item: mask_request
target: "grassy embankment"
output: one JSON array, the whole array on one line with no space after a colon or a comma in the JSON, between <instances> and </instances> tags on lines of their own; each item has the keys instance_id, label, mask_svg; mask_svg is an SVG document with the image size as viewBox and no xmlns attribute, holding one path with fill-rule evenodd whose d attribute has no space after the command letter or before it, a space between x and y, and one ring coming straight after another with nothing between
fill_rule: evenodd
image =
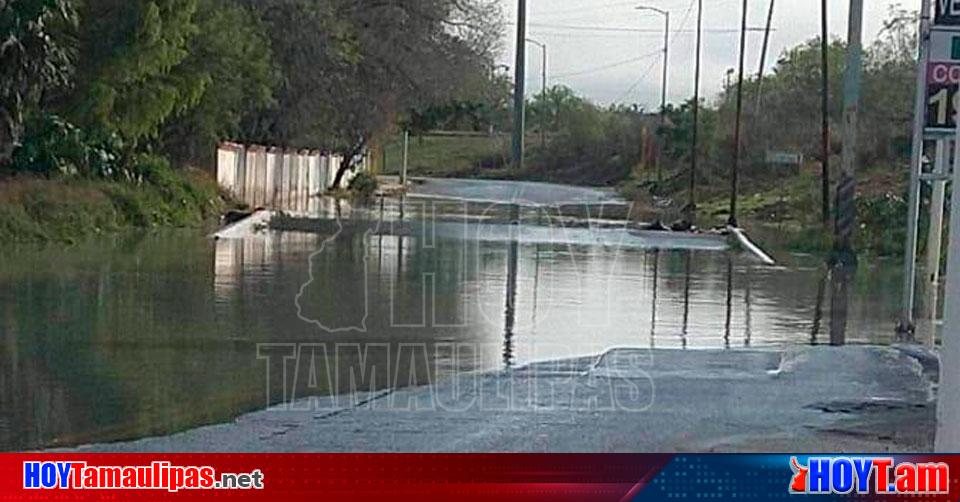
<instances>
[{"instance_id":1,"label":"grassy embankment","mask_svg":"<svg viewBox=\"0 0 960 502\"><path fill-rule=\"evenodd\" d=\"M784 177L782 181L768 181L757 183L745 183L739 202L739 218L741 226L756 232L767 245L800 252L827 253L832 243L830 231L825 229L822 221L820 164L811 164L804 167L797 175ZM905 199L908 182L908 170L895 166L874 166L858 172L857 214L859 225L857 230L855 248L873 256L897 256L902 254L906 233L905 229L907 206ZM698 220L702 226L724 225L729 215L729 192L723 191L704 194L698 207ZM925 237L926 215L921 218L921 242ZM831 192L831 206L835 194Z\"/></svg>"},{"instance_id":2,"label":"grassy embankment","mask_svg":"<svg viewBox=\"0 0 960 502\"><path fill-rule=\"evenodd\" d=\"M166 227L191 227L200 228L213 223L230 203L219 191L214 180L207 174L197 171L170 171L138 184L94 179L53 179L24 175L0 177L0 243L71 243L90 236L127 230Z\"/></svg>"},{"instance_id":3,"label":"grassy embankment","mask_svg":"<svg viewBox=\"0 0 960 502\"><path fill-rule=\"evenodd\" d=\"M741 188L740 209L740 223L759 235L766 245L801 252L826 252L830 245L830 235L824 232L820 214L821 202L819 164L809 164L798 173L784 177L761 181L745 180ZM410 139L409 174L415 176L456 177L553 181L582 184L581 180L546 176L534 167L518 172L505 168L509 153L509 136L467 136L445 135ZM858 231L858 248L874 255L897 255L901 253L905 234L906 204L902 195L906 192L907 176L905 169L889 166L878 166L862 170L858 175L858 209L861 225ZM687 199L685 177L682 173L675 190L670 190L656 203L646 190L636 187L635 182L624 180L622 186L624 195L635 200L637 218L648 220L659 215L668 223L681 216L680 208ZM725 181L705 184L699 187L698 221L702 227L720 226L726 223L729 203L728 187ZM386 174L398 173L402 157L402 141L393 141L386 148ZM539 139L531 136L528 141L535 142Z\"/></svg>"}]
</instances>

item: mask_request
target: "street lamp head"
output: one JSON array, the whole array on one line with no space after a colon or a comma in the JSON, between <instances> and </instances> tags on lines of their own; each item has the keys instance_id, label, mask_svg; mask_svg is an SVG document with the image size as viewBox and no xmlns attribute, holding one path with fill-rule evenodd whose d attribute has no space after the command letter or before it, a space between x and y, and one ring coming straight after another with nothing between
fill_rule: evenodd
<instances>
[{"instance_id":1,"label":"street lamp head","mask_svg":"<svg viewBox=\"0 0 960 502\"><path fill-rule=\"evenodd\" d=\"M655 12L662 15L667 16L669 15L669 12L663 9L651 6L641 5L635 8L636 10L643 11L650 11Z\"/></svg>"}]
</instances>

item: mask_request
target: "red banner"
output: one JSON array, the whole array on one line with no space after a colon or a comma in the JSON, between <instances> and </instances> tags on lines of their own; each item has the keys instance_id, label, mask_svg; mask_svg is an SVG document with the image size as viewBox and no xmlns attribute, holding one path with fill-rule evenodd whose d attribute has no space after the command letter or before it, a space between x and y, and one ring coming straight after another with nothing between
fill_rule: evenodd
<instances>
[{"instance_id":1,"label":"red banner","mask_svg":"<svg viewBox=\"0 0 960 502\"><path fill-rule=\"evenodd\" d=\"M412 455L200 454L0 454L0 500L183 500L197 500L211 496L253 500L356 500L543 500L612 501L631 498L671 460L669 455Z\"/></svg>"}]
</instances>

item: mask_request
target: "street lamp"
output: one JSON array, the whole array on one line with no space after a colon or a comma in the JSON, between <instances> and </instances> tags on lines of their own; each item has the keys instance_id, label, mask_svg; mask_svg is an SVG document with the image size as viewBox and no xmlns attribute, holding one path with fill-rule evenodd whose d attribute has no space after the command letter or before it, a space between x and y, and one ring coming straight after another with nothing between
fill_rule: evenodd
<instances>
[{"instance_id":1,"label":"street lamp","mask_svg":"<svg viewBox=\"0 0 960 502\"><path fill-rule=\"evenodd\" d=\"M547 44L528 38L527 37L526 42L533 44L539 47L542 53L542 60L541 64L542 68L542 85L541 98L546 104L547 76ZM545 114L541 110L540 117L540 125L541 147L545 147Z\"/></svg>"},{"instance_id":2,"label":"street lamp","mask_svg":"<svg viewBox=\"0 0 960 502\"><path fill-rule=\"evenodd\" d=\"M665 21L664 36L663 61L663 70L661 94L661 116L660 125L661 129L665 126L666 118L667 89L668 81L668 67L669 45L670 21L670 12L656 7L640 5L636 7L636 10L653 12L664 16ZM662 182L662 148L658 148L657 161L657 176L658 182Z\"/></svg>"}]
</instances>

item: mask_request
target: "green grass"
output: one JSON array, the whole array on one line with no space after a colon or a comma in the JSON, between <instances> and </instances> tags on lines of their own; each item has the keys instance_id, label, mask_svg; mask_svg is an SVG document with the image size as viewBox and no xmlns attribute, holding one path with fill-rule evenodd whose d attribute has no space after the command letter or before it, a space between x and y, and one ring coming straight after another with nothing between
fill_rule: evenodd
<instances>
[{"instance_id":1,"label":"green grass","mask_svg":"<svg viewBox=\"0 0 960 502\"><path fill-rule=\"evenodd\" d=\"M201 227L217 218L229 203L219 192L214 181L207 176L196 172L175 172L160 180L145 182L139 185L103 180L71 179L51 179L28 176L0 178L0 243L42 243L47 242L72 243L89 236L126 230L165 227Z\"/></svg>"},{"instance_id":2,"label":"green grass","mask_svg":"<svg viewBox=\"0 0 960 502\"><path fill-rule=\"evenodd\" d=\"M490 136L470 136L462 135L411 137L409 143L409 163L408 174L412 176L435 176L439 177L465 175L484 169L493 169L502 167L509 158L510 142L509 136L503 134ZM384 174L399 174L402 164L403 141L401 137L385 146L386 160Z\"/></svg>"},{"instance_id":3,"label":"green grass","mask_svg":"<svg viewBox=\"0 0 960 502\"><path fill-rule=\"evenodd\" d=\"M831 230L824 228L821 215L821 183L818 171L805 169L798 174L786 178L782 185L778 182L769 182L742 190L738 203L738 214L741 226L756 230L767 237L767 242L791 251L823 254L830 251L832 244ZM874 256L898 256L902 254L905 236L906 210L905 192L907 179L896 169L880 165L860 171L858 178L856 249ZM698 222L705 227L724 224L729 214L729 195L723 194L707 198L698 205ZM921 247L926 234L925 230L921 235ZM921 227L927 222L921 220Z\"/></svg>"}]
</instances>

